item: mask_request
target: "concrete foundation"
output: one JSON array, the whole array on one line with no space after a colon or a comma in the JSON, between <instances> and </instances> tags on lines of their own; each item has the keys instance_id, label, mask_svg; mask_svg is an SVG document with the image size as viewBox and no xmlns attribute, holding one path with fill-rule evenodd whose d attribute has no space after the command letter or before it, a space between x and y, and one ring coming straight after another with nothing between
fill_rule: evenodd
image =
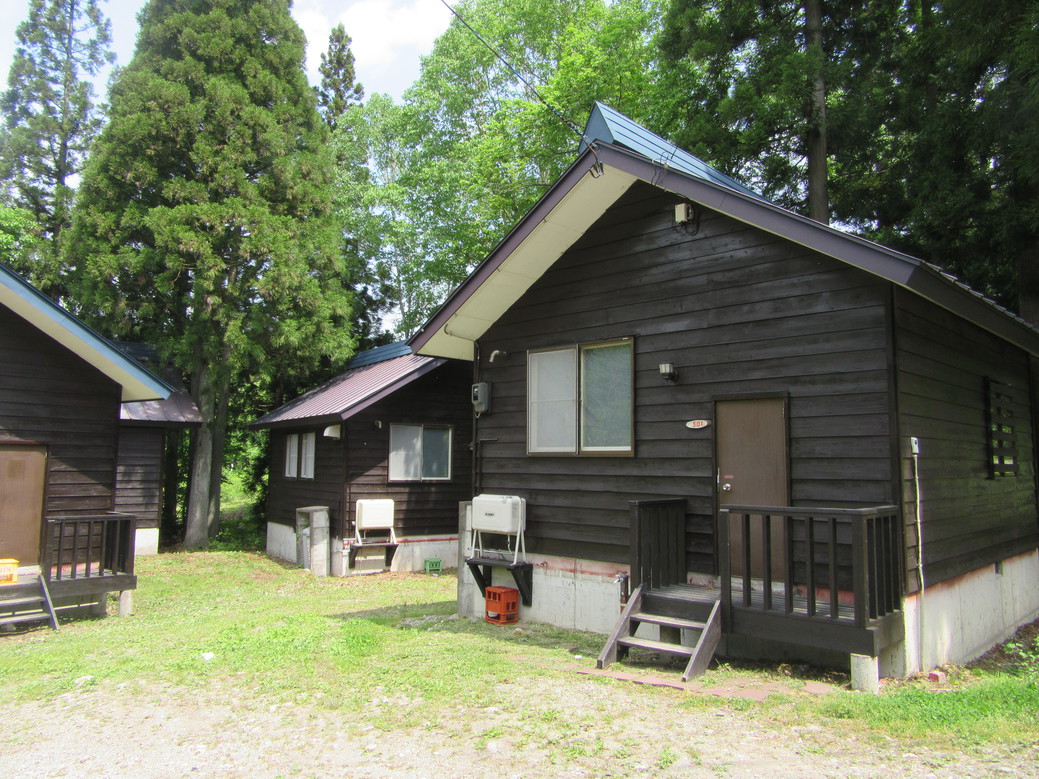
<instances>
[{"instance_id":1,"label":"concrete foundation","mask_svg":"<svg viewBox=\"0 0 1039 779\"><path fill-rule=\"evenodd\" d=\"M295 529L287 525L276 523L267 523L267 541L266 552L273 557L295 563L300 562L297 558L297 542Z\"/></svg>"},{"instance_id":2,"label":"concrete foundation","mask_svg":"<svg viewBox=\"0 0 1039 779\"><path fill-rule=\"evenodd\" d=\"M341 539L330 538L326 543L320 530L316 536L311 528L306 551L300 548L296 531L289 526L277 523L268 523L266 552L273 557L309 567L317 575L341 576L383 570L384 550L380 547L358 553L358 563L354 569L348 569L346 563L347 557ZM420 536L398 539L399 544L392 561L391 570L405 572L423 572L426 558L439 558L443 569L458 567L458 536ZM325 574L316 572L314 560L325 559ZM324 551L315 552L315 546Z\"/></svg>"},{"instance_id":3,"label":"concrete foundation","mask_svg":"<svg viewBox=\"0 0 1039 779\"><path fill-rule=\"evenodd\" d=\"M879 679L880 679L878 658L859 654L852 654L850 659L851 671L851 689L874 694L878 694L880 689Z\"/></svg>"},{"instance_id":4,"label":"concrete foundation","mask_svg":"<svg viewBox=\"0 0 1039 779\"><path fill-rule=\"evenodd\" d=\"M137 528L135 535L135 557L149 555L154 555L158 554L159 537L159 528Z\"/></svg>"},{"instance_id":5,"label":"concrete foundation","mask_svg":"<svg viewBox=\"0 0 1039 779\"><path fill-rule=\"evenodd\" d=\"M928 670L947 663L963 663L976 658L998 643L1010 637L1019 626L1039 618L1039 553L1032 551L925 589L922 597L918 594L906 597L903 611L905 618L905 642L892 648L881 657L881 673L886 676L904 676Z\"/></svg>"},{"instance_id":6,"label":"concrete foundation","mask_svg":"<svg viewBox=\"0 0 1039 779\"><path fill-rule=\"evenodd\" d=\"M573 629L584 630L605 634L613 629L622 607L620 602L621 586L617 579L618 574L628 574L628 567L584 560L536 555L528 555L526 559L533 564L532 606L527 607L520 603L518 619L545 623ZM458 574L458 608L461 615L473 618L484 618L485 602L470 572L463 565ZM492 568L492 586L516 587L515 582L509 570L502 568Z\"/></svg>"}]
</instances>

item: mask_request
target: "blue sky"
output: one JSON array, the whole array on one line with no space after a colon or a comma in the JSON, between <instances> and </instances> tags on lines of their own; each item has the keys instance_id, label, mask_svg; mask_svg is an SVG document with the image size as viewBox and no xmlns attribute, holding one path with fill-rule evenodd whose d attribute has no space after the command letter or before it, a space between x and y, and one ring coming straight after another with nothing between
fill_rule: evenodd
<instances>
[{"instance_id":1,"label":"blue sky","mask_svg":"<svg viewBox=\"0 0 1039 779\"><path fill-rule=\"evenodd\" d=\"M293 0L292 14L306 35L308 42L307 69L311 83L318 83L317 67L326 48L330 29L341 22L352 39L358 77L367 93L384 92L399 100L401 94L418 76L421 56L429 52L436 38L447 28L451 15L440 0ZM112 22L113 44L118 64L126 65L132 57L138 29L136 16L147 0L102 0L102 9ZM0 32L0 86L6 87L8 73L15 47L15 27L26 18L30 0L5 0L4 5L9 11L7 28ZM97 89L99 99L103 99L103 89ZM105 84L106 76L99 83Z\"/></svg>"}]
</instances>

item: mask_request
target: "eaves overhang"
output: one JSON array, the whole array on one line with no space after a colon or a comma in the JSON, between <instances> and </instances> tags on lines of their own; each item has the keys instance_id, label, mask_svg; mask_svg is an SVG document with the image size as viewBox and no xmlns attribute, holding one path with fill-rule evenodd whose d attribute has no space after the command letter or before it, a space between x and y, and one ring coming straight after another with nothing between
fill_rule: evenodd
<instances>
[{"instance_id":1,"label":"eaves overhang","mask_svg":"<svg viewBox=\"0 0 1039 779\"><path fill-rule=\"evenodd\" d=\"M1039 355L1039 331L1015 315L973 291L939 269L919 259L792 212L759 197L672 168L621 147L599 142L586 150L504 240L447 299L409 343L416 353L472 360L474 344L585 231L636 181L643 181L762 230L838 260L918 294L1035 355Z\"/></svg>"},{"instance_id":2,"label":"eaves overhang","mask_svg":"<svg viewBox=\"0 0 1039 779\"><path fill-rule=\"evenodd\" d=\"M167 399L173 390L168 384L119 350L106 339L94 331L70 313L56 304L6 266L0 265L0 303L120 385L122 402Z\"/></svg>"},{"instance_id":3,"label":"eaves overhang","mask_svg":"<svg viewBox=\"0 0 1039 779\"><path fill-rule=\"evenodd\" d=\"M388 397L407 385L436 369L445 363L445 359L422 359L410 370L397 376L392 380L374 387L361 397L355 398L348 403L333 409L326 409L319 413L292 413L291 409L299 404L305 407L309 399L321 394L335 379L306 393L296 400L248 424L252 429L283 429L315 427L343 422ZM281 413L287 409L289 413Z\"/></svg>"},{"instance_id":4,"label":"eaves overhang","mask_svg":"<svg viewBox=\"0 0 1039 779\"><path fill-rule=\"evenodd\" d=\"M580 156L498 246L448 298L409 342L415 353L472 361L473 345L501 315L521 297L530 287L636 181L637 177L616 166L597 167L594 150Z\"/></svg>"}]
</instances>

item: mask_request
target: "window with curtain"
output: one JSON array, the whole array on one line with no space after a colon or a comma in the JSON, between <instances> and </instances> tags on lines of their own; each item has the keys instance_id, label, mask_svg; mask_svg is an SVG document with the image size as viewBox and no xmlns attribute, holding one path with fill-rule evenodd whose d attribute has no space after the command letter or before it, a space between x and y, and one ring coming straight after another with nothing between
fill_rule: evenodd
<instances>
[{"instance_id":1,"label":"window with curtain","mask_svg":"<svg viewBox=\"0 0 1039 779\"><path fill-rule=\"evenodd\" d=\"M528 353L528 452L533 453L591 454L625 454L633 452L633 352L631 340L576 345L558 349L536 351Z\"/></svg>"},{"instance_id":2,"label":"window with curtain","mask_svg":"<svg viewBox=\"0 0 1039 779\"><path fill-rule=\"evenodd\" d=\"M394 424L390 428L389 481L447 480L451 479L451 428L443 426Z\"/></svg>"}]
</instances>

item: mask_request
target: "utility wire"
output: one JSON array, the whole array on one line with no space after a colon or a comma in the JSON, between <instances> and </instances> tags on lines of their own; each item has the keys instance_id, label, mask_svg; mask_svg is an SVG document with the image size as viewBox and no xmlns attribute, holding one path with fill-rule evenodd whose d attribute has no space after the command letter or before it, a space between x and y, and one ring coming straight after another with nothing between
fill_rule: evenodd
<instances>
[{"instance_id":1,"label":"utility wire","mask_svg":"<svg viewBox=\"0 0 1039 779\"><path fill-rule=\"evenodd\" d=\"M504 65L529 89L531 93L561 121L584 141L591 148L591 144L582 131L574 122L564 116L542 96L535 86L528 81L501 53L486 40L445 0L441 0L442 4Z\"/></svg>"}]
</instances>

